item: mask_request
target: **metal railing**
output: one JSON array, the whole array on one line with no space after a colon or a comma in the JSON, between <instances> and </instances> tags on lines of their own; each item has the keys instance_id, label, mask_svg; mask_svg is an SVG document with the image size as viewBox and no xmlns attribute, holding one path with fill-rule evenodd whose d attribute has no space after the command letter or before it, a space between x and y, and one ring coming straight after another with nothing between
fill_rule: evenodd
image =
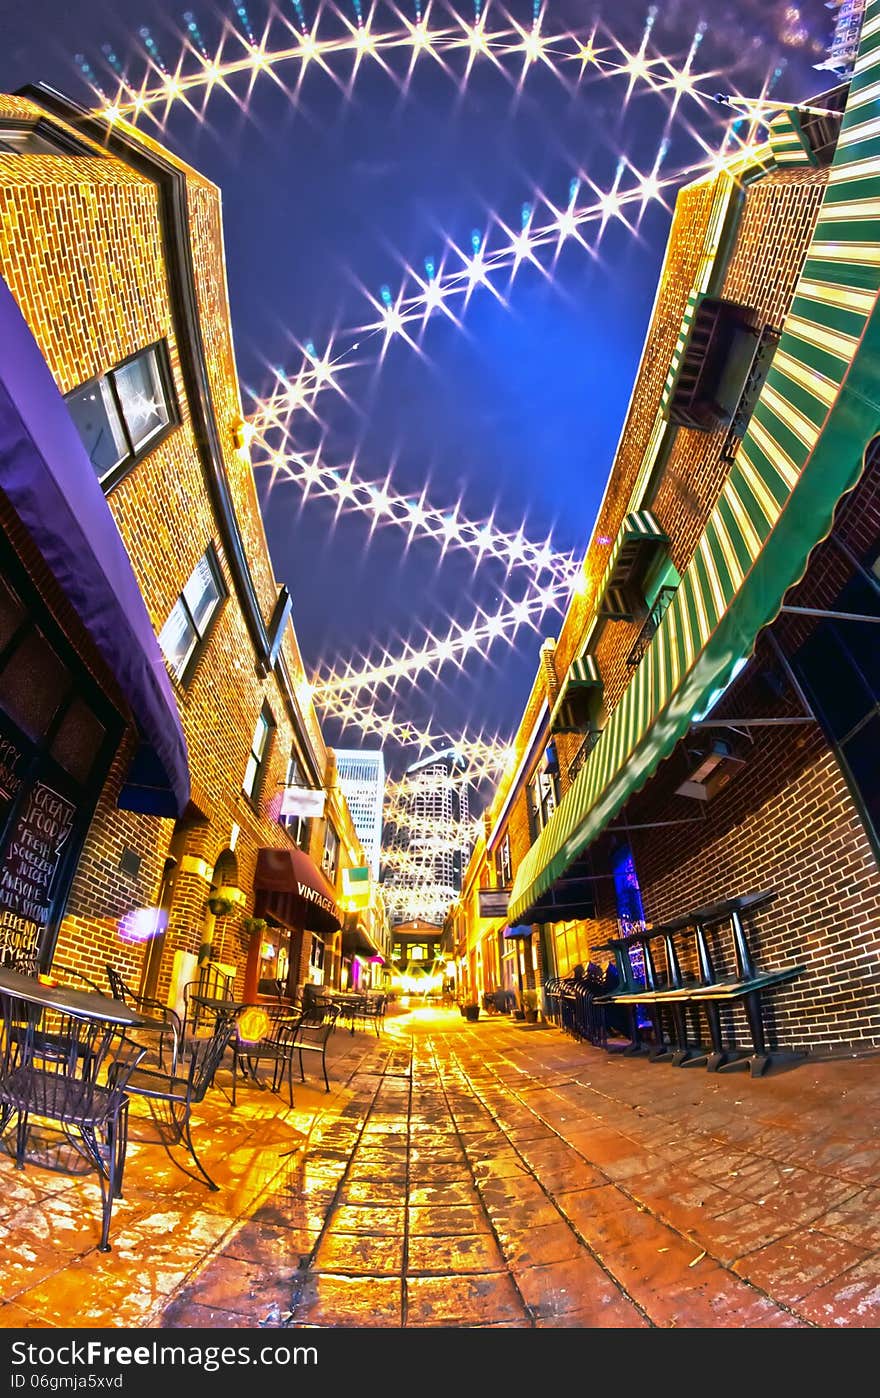
<instances>
[{"instance_id":1,"label":"metal railing","mask_svg":"<svg viewBox=\"0 0 880 1398\"><path fill-rule=\"evenodd\" d=\"M660 623L677 590L677 586L664 586L660 590L644 622L638 637L627 659L627 664L632 667L637 666L643 658L648 646L659 628Z\"/></svg>"},{"instance_id":2,"label":"metal railing","mask_svg":"<svg viewBox=\"0 0 880 1398\"><path fill-rule=\"evenodd\" d=\"M597 729L588 731L584 737L582 742L568 768L568 775L569 783L573 782L584 764L589 754L595 746L601 734L601 730Z\"/></svg>"}]
</instances>

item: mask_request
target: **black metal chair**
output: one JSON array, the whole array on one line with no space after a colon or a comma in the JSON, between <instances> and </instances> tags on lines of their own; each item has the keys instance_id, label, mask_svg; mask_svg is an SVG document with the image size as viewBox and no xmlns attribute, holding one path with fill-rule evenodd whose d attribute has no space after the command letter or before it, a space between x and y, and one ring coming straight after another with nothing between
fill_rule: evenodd
<instances>
[{"instance_id":1,"label":"black metal chair","mask_svg":"<svg viewBox=\"0 0 880 1398\"><path fill-rule=\"evenodd\" d=\"M177 1061L183 1039L183 1022L175 1010L156 999L134 992L117 968L108 962L105 968L112 994L114 998L138 1011L146 1022L135 1031L130 1031L130 1036L137 1042L142 1042L149 1053L155 1052L161 1070L165 1065L165 1054L170 1040L171 1063L172 1071Z\"/></svg>"},{"instance_id":2,"label":"black metal chair","mask_svg":"<svg viewBox=\"0 0 880 1398\"><path fill-rule=\"evenodd\" d=\"M258 1070L262 1063L272 1064L271 1089L275 1092L279 1091L283 1080L287 1079L290 1107L294 1106L292 1065L296 1044L296 1034L301 1018L301 1012L292 1012L285 1006L262 1006L249 1006L237 1017L236 1029L231 1041L233 1060L232 1105L236 1106L236 1087L240 1066L252 1081L259 1083ZM253 1023L249 1022L253 1011Z\"/></svg>"},{"instance_id":3,"label":"black metal chair","mask_svg":"<svg viewBox=\"0 0 880 1398\"><path fill-rule=\"evenodd\" d=\"M190 1040L185 1043L171 1072L154 1069L136 1069L128 1080L128 1092L152 1103L164 1103L168 1107L172 1146L184 1142L200 1174L210 1189L216 1191L219 1187L203 1167L194 1147L191 1131L191 1110L203 1100L235 1032L235 1014L217 1014L210 1036ZM196 1178L191 1171L179 1167L192 1178Z\"/></svg>"},{"instance_id":4,"label":"black metal chair","mask_svg":"<svg viewBox=\"0 0 880 1398\"><path fill-rule=\"evenodd\" d=\"M296 1029L294 1047L298 1055L301 1080L305 1082L304 1063L304 1056L318 1056L323 1073L326 1091L330 1091L329 1080L326 1067L326 1054L327 1042L334 1029L340 1013L340 1005L333 1004L318 1005L303 1014Z\"/></svg>"},{"instance_id":5,"label":"black metal chair","mask_svg":"<svg viewBox=\"0 0 880 1398\"><path fill-rule=\"evenodd\" d=\"M201 1004L202 999L231 1002L233 998L234 979L208 962L199 969L197 979L184 985L183 992L184 1011L183 1028L184 1035L189 1038L196 1038L211 1031L218 1012L216 1006Z\"/></svg>"},{"instance_id":6,"label":"black metal chair","mask_svg":"<svg viewBox=\"0 0 880 1398\"><path fill-rule=\"evenodd\" d=\"M386 997L382 992L366 992L358 1012L358 1017L364 1029L371 1024L378 1039L384 1026Z\"/></svg>"},{"instance_id":7,"label":"black metal chair","mask_svg":"<svg viewBox=\"0 0 880 1398\"><path fill-rule=\"evenodd\" d=\"M3 1031L0 1046L0 1133L16 1117L15 1168L24 1169L30 1131L35 1120L59 1126L65 1138L97 1169L101 1191L102 1221L99 1251L110 1251L109 1237L113 1199L121 1197L127 1140L128 1084L146 1049L127 1038L119 1026L55 1011L34 1010L15 997L0 993L0 1022Z\"/></svg>"}]
</instances>

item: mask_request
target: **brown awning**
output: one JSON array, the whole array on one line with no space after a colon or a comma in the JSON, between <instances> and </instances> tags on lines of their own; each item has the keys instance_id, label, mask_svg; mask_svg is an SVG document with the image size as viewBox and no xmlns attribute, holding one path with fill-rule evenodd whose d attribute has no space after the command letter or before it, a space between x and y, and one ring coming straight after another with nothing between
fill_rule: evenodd
<instances>
[{"instance_id":1,"label":"brown awning","mask_svg":"<svg viewBox=\"0 0 880 1398\"><path fill-rule=\"evenodd\" d=\"M261 848L258 852L257 865L254 883L256 916L269 916L290 929L307 929L331 935L341 927L342 921L333 888L311 858L304 852L294 848Z\"/></svg>"}]
</instances>

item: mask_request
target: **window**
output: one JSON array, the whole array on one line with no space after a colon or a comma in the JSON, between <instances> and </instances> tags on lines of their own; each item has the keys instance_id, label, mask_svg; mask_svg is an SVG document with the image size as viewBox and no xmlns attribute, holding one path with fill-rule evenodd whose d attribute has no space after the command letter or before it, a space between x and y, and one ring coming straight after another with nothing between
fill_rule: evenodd
<instances>
[{"instance_id":1,"label":"window","mask_svg":"<svg viewBox=\"0 0 880 1398\"><path fill-rule=\"evenodd\" d=\"M335 883L338 864L340 841L334 829L328 819L325 826L324 841L321 865L323 871L331 882Z\"/></svg>"},{"instance_id":2,"label":"window","mask_svg":"<svg viewBox=\"0 0 880 1398\"><path fill-rule=\"evenodd\" d=\"M189 677L206 638L209 625L225 595L225 590L213 546L210 545L197 564L159 634L159 644L174 675L182 683Z\"/></svg>"},{"instance_id":3,"label":"window","mask_svg":"<svg viewBox=\"0 0 880 1398\"><path fill-rule=\"evenodd\" d=\"M258 717L253 736L242 787L245 795L254 800L258 791L261 774L264 770L270 747L271 730L274 725L270 711L265 704Z\"/></svg>"},{"instance_id":4,"label":"window","mask_svg":"<svg viewBox=\"0 0 880 1398\"><path fill-rule=\"evenodd\" d=\"M324 975L325 948L323 940L314 933L311 933L311 945L309 961L309 980L314 984L319 985L323 983Z\"/></svg>"},{"instance_id":5,"label":"window","mask_svg":"<svg viewBox=\"0 0 880 1398\"><path fill-rule=\"evenodd\" d=\"M555 757L555 748L551 745L546 749L542 760L527 787L528 810L532 840L534 841L549 821L555 810L559 800L558 781L558 769Z\"/></svg>"},{"instance_id":6,"label":"window","mask_svg":"<svg viewBox=\"0 0 880 1398\"><path fill-rule=\"evenodd\" d=\"M512 874L509 833L505 835L496 852L496 886L501 889L510 887L512 883Z\"/></svg>"},{"instance_id":7,"label":"window","mask_svg":"<svg viewBox=\"0 0 880 1398\"><path fill-rule=\"evenodd\" d=\"M279 817L279 821L288 831L297 846L301 849L307 851L309 842L311 820L303 816L292 815ZM292 753L288 762L285 780L285 787L295 786L304 787L308 786L302 767L296 755Z\"/></svg>"},{"instance_id":8,"label":"window","mask_svg":"<svg viewBox=\"0 0 880 1398\"><path fill-rule=\"evenodd\" d=\"M112 488L135 462L164 437L174 418L172 391L164 346L154 345L67 396L67 406L97 476L105 490Z\"/></svg>"},{"instance_id":9,"label":"window","mask_svg":"<svg viewBox=\"0 0 880 1398\"><path fill-rule=\"evenodd\" d=\"M65 131L40 118L37 122L26 123L0 124L0 154L39 155L72 155L98 158L98 152Z\"/></svg>"}]
</instances>

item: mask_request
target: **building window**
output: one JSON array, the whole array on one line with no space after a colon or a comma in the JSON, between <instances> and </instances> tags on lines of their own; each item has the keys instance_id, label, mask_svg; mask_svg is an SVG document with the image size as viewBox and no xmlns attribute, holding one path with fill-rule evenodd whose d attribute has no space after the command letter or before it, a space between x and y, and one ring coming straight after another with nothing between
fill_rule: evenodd
<instances>
[{"instance_id":1,"label":"building window","mask_svg":"<svg viewBox=\"0 0 880 1398\"><path fill-rule=\"evenodd\" d=\"M328 819L325 825L324 841L321 866L324 873L333 884L335 882L338 866L340 841L332 825Z\"/></svg>"},{"instance_id":2,"label":"building window","mask_svg":"<svg viewBox=\"0 0 880 1398\"><path fill-rule=\"evenodd\" d=\"M325 947L322 939L312 932L309 965L309 980L314 984L323 984L324 974Z\"/></svg>"},{"instance_id":3,"label":"building window","mask_svg":"<svg viewBox=\"0 0 880 1398\"><path fill-rule=\"evenodd\" d=\"M308 817L295 815L279 817L279 821L287 830L296 845L303 850L308 850L311 823ZM285 780L285 787L304 787L308 786L302 767L295 753L292 753L288 762Z\"/></svg>"},{"instance_id":4,"label":"building window","mask_svg":"<svg viewBox=\"0 0 880 1398\"><path fill-rule=\"evenodd\" d=\"M270 712L265 704L258 717L253 736L242 787L245 795L252 800L256 797L269 753L271 732L274 723Z\"/></svg>"},{"instance_id":5,"label":"building window","mask_svg":"<svg viewBox=\"0 0 880 1398\"><path fill-rule=\"evenodd\" d=\"M512 873L509 832L504 837L496 852L496 886L500 889L510 888L512 883Z\"/></svg>"},{"instance_id":6,"label":"building window","mask_svg":"<svg viewBox=\"0 0 880 1398\"><path fill-rule=\"evenodd\" d=\"M43 119L34 122L14 123L0 123L0 154L37 155L72 155L99 158L99 152L66 132Z\"/></svg>"},{"instance_id":7,"label":"building window","mask_svg":"<svg viewBox=\"0 0 880 1398\"><path fill-rule=\"evenodd\" d=\"M205 642L210 624L225 594L225 589L213 545L210 545L197 564L159 634L159 644L174 675L182 684L187 682Z\"/></svg>"},{"instance_id":8,"label":"building window","mask_svg":"<svg viewBox=\"0 0 880 1398\"><path fill-rule=\"evenodd\" d=\"M99 481L106 491L112 488L133 465L157 445L176 420L167 356L163 345L154 345L68 395L66 399L67 406Z\"/></svg>"},{"instance_id":9,"label":"building window","mask_svg":"<svg viewBox=\"0 0 880 1398\"><path fill-rule=\"evenodd\" d=\"M559 799L558 778L558 765L556 759L555 748L552 744L546 749L540 764L527 787L528 809L532 840L534 841L547 824L555 811Z\"/></svg>"}]
</instances>

